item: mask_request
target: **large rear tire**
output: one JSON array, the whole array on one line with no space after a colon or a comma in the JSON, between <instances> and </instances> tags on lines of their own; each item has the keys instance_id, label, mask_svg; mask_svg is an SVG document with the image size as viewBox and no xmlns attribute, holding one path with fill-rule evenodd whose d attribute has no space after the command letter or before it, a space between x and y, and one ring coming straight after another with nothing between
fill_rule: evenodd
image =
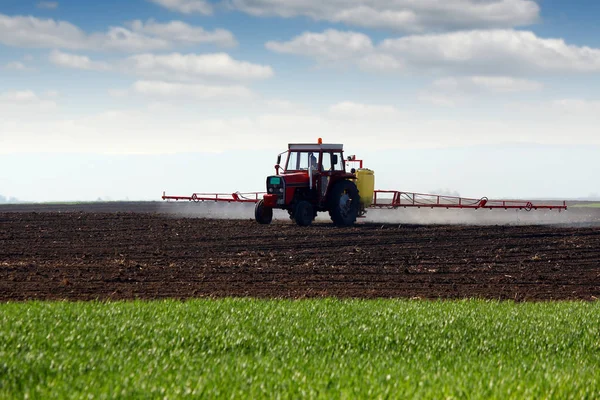
<instances>
[{"instance_id":1,"label":"large rear tire","mask_svg":"<svg viewBox=\"0 0 600 400\"><path fill-rule=\"evenodd\" d=\"M360 199L358 190L356 186L352 181L344 180L335 184L331 190L328 202L329 213L334 224L338 226L352 226L356 220L360 210Z\"/></svg>"},{"instance_id":2,"label":"large rear tire","mask_svg":"<svg viewBox=\"0 0 600 400\"><path fill-rule=\"evenodd\" d=\"M255 207L255 217L256 221L260 224L270 224L272 220L273 214L273 208L264 206L264 200L260 200Z\"/></svg>"},{"instance_id":3,"label":"large rear tire","mask_svg":"<svg viewBox=\"0 0 600 400\"><path fill-rule=\"evenodd\" d=\"M294 215L294 219L296 223L300 226L310 226L314 218L314 213L312 205L307 201L302 200L298 203L295 208Z\"/></svg>"}]
</instances>

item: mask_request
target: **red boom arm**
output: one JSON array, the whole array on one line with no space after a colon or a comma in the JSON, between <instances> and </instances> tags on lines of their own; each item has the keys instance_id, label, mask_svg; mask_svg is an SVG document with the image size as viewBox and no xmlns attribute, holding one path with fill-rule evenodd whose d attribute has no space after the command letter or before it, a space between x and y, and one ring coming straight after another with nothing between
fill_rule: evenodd
<instances>
[{"instance_id":1,"label":"red boom arm","mask_svg":"<svg viewBox=\"0 0 600 400\"><path fill-rule=\"evenodd\" d=\"M567 210L566 200L557 204L534 204L533 202L525 200L489 200L486 196L479 199L440 195L416 193L388 190L375 190L373 201L371 207L375 208L424 207L436 208L475 209L483 208L488 209L523 209L529 211L533 209Z\"/></svg>"},{"instance_id":2,"label":"red boom arm","mask_svg":"<svg viewBox=\"0 0 600 400\"><path fill-rule=\"evenodd\" d=\"M489 200L486 196L479 199L451 196L405 192L393 190L374 190L373 202L369 208L387 208L391 209L413 207L419 208L424 207L454 209L512 209L529 210L545 209L562 211L567 209L566 200L556 204L540 204L525 200ZM248 192L244 193L236 192L230 194L220 193L194 193L190 196L167 196L163 191L162 200L184 200L198 202L210 201L219 202L257 203L266 192Z\"/></svg>"}]
</instances>

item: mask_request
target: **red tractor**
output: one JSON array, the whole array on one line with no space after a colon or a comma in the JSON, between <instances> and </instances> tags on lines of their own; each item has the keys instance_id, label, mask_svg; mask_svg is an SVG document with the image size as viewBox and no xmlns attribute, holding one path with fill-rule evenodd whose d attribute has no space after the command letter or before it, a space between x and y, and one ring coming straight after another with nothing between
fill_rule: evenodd
<instances>
[{"instance_id":1,"label":"red tractor","mask_svg":"<svg viewBox=\"0 0 600 400\"><path fill-rule=\"evenodd\" d=\"M255 220L261 224L269 224L272 220L274 208L287 210L291 219L301 226L307 226L311 224L319 212L328 212L333 222L339 226L351 226L364 211L366 205L361 199L357 185L367 185L365 199L372 199L374 182L372 171L361 168L361 172L369 171L371 179L357 181L359 177L356 170L346 171L346 163L343 156L343 144L323 144L320 138L316 144L289 144L287 152L279 154L275 168L276 175L268 176L266 180L267 193L257 203L255 207ZM281 172L281 154L287 154L287 158Z\"/></svg>"}]
</instances>

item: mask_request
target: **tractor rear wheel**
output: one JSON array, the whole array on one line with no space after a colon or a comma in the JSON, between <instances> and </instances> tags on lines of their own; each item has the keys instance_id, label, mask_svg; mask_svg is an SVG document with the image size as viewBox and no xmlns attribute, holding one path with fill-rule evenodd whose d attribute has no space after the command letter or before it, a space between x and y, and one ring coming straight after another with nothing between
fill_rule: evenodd
<instances>
[{"instance_id":1,"label":"tractor rear wheel","mask_svg":"<svg viewBox=\"0 0 600 400\"><path fill-rule=\"evenodd\" d=\"M310 226L314 218L314 213L312 205L307 201L302 200L298 203L295 208L294 215L294 219L296 223L300 226Z\"/></svg>"},{"instance_id":2,"label":"tractor rear wheel","mask_svg":"<svg viewBox=\"0 0 600 400\"><path fill-rule=\"evenodd\" d=\"M264 206L264 200L260 200L255 207L255 217L256 221L260 224L270 224L272 220L273 214L273 208Z\"/></svg>"},{"instance_id":3,"label":"tractor rear wheel","mask_svg":"<svg viewBox=\"0 0 600 400\"><path fill-rule=\"evenodd\" d=\"M352 226L356 221L360 208L360 199L358 190L355 184L348 180L344 180L335 184L331 190L328 202L329 213L334 224L340 226Z\"/></svg>"}]
</instances>

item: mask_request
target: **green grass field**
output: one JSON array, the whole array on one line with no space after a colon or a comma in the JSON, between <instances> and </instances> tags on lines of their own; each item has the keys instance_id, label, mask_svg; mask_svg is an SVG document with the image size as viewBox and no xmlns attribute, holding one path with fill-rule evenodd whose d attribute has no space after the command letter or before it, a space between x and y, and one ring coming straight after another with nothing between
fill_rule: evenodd
<instances>
[{"instance_id":1,"label":"green grass field","mask_svg":"<svg viewBox=\"0 0 600 400\"><path fill-rule=\"evenodd\" d=\"M580 208L578 207L585 208L600 208L600 203L589 203L585 204L576 204L571 206L571 207L575 207Z\"/></svg>"},{"instance_id":2,"label":"green grass field","mask_svg":"<svg viewBox=\"0 0 600 400\"><path fill-rule=\"evenodd\" d=\"M210 398L486 398L509 399L540 398L600 398L600 304L572 302L544 303L524 303L473 301L343 300L305 300L301 301L226 299L217 300L93 303L41 302L0 304L0 398L181 398L186 396Z\"/></svg>"}]
</instances>

